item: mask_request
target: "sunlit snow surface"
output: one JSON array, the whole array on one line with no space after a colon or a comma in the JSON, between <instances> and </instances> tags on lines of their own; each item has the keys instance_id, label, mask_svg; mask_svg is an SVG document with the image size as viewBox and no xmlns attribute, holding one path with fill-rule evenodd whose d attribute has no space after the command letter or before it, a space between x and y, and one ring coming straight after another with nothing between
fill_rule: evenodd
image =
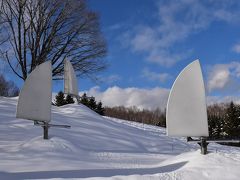
<instances>
[{"instance_id":1,"label":"sunlit snow surface","mask_svg":"<svg viewBox=\"0 0 240 180\"><path fill-rule=\"evenodd\" d=\"M186 179L192 180L193 179L239 179L240 175L240 148L228 147L215 144L208 145L210 153L204 156L200 154L198 145L187 143L184 139L170 138L165 135L165 129L116 119L101 117L84 106L74 105L69 105L62 107L53 107L52 116L52 123L71 125L71 129L66 129L50 128L49 132L50 140L42 140L42 128L34 126L32 121L17 119L15 117L17 98L0 98L0 179L6 180L10 179L78 179L82 178L97 179Z\"/></svg>"}]
</instances>

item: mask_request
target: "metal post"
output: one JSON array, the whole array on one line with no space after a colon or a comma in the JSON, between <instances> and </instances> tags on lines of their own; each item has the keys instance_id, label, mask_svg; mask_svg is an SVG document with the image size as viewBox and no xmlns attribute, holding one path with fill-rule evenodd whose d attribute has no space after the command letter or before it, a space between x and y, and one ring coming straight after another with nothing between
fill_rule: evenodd
<instances>
[{"instance_id":1,"label":"metal post","mask_svg":"<svg viewBox=\"0 0 240 180\"><path fill-rule=\"evenodd\" d=\"M194 139L190 137L187 137L187 142L197 142L201 148L201 154L207 154L207 147L210 142L221 143L240 143L240 139L207 139L207 137L200 137L200 139Z\"/></svg>"},{"instance_id":2,"label":"metal post","mask_svg":"<svg viewBox=\"0 0 240 180\"><path fill-rule=\"evenodd\" d=\"M42 125L43 129L43 139L48 139L48 127L49 129L48 123L44 123L43 127Z\"/></svg>"},{"instance_id":3,"label":"metal post","mask_svg":"<svg viewBox=\"0 0 240 180\"><path fill-rule=\"evenodd\" d=\"M207 155L207 147L208 143L206 141L206 137L201 137L201 143L200 141L201 150L201 154L205 155L206 153Z\"/></svg>"}]
</instances>

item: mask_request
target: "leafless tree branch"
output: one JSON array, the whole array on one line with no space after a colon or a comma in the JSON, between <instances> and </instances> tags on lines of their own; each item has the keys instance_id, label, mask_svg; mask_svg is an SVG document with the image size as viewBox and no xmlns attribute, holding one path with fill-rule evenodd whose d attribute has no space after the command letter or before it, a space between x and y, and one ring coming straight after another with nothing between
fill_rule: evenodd
<instances>
[{"instance_id":1,"label":"leafless tree branch","mask_svg":"<svg viewBox=\"0 0 240 180\"><path fill-rule=\"evenodd\" d=\"M78 75L92 76L97 72L102 70L106 67L106 63L103 59L106 53L106 43L100 31L99 24L98 15L87 8L85 0L4 0L0 0L0 47L2 55L16 75L24 80L25 80L30 72L38 65L46 61L51 61L53 66L53 76L61 76L63 73L63 60L67 57L72 63ZM5 51L1 49L6 49L7 46L8 50ZM15 66L12 64L16 64L16 69Z\"/></svg>"}]
</instances>

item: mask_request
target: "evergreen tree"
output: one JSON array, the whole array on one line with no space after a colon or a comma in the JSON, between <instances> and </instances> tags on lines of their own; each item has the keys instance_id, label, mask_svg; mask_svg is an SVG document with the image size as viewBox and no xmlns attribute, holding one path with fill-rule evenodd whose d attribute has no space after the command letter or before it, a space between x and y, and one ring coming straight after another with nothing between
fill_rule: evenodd
<instances>
[{"instance_id":1,"label":"evergreen tree","mask_svg":"<svg viewBox=\"0 0 240 180\"><path fill-rule=\"evenodd\" d=\"M89 101L87 96L86 93L84 93L81 98L80 103L86 106L90 105L89 104Z\"/></svg>"},{"instance_id":2,"label":"evergreen tree","mask_svg":"<svg viewBox=\"0 0 240 180\"><path fill-rule=\"evenodd\" d=\"M102 103L100 101L97 105L96 110L97 113L101 115L105 115L104 114L105 109L102 107Z\"/></svg>"},{"instance_id":3,"label":"evergreen tree","mask_svg":"<svg viewBox=\"0 0 240 180\"><path fill-rule=\"evenodd\" d=\"M208 116L208 121L209 135L211 138L216 139L221 138L221 135L224 135L223 131L223 127L224 123L223 119L220 115L216 114L211 114L209 115Z\"/></svg>"},{"instance_id":4,"label":"evergreen tree","mask_svg":"<svg viewBox=\"0 0 240 180\"><path fill-rule=\"evenodd\" d=\"M55 105L56 103L56 106L61 106L66 104L66 102L64 94L61 90L55 97L56 101Z\"/></svg>"},{"instance_id":5,"label":"evergreen tree","mask_svg":"<svg viewBox=\"0 0 240 180\"><path fill-rule=\"evenodd\" d=\"M87 97L86 93L84 93L81 98L80 103L86 106L91 109L97 113L101 115L104 115L105 110L102 106L102 103L100 102L98 103L96 102L94 97L93 96L89 98L90 97Z\"/></svg>"},{"instance_id":6,"label":"evergreen tree","mask_svg":"<svg viewBox=\"0 0 240 180\"><path fill-rule=\"evenodd\" d=\"M66 100L66 104L71 104L75 103L75 102L72 97L71 95L67 95Z\"/></svg>"},{"instance_id":7,"label":"evergreen tree","mask_svg":"<svg viewBox=\"0 0 240 180\"><path fill-rule=\"evenodd\" d=\"M97 107L97 105L94 97L92 96L91 98L90 96L89 105L88 107L95 111Z\"/></svg>"},{"instance_id":8,"label":"evergreen tree","mask_svg":"<svg viewBox=\"0 0 240 180\"><path fill-rule=\"evenodd\" d=\"M232 101L229 105L229 106L226 111L226 116L225 114L223 129L225 133L228 138L236 138L240 136L239 134L240 130L239 132L240 118L239 120L240 115L238 106L236 106Z\"/></svg>"}]
</instances>

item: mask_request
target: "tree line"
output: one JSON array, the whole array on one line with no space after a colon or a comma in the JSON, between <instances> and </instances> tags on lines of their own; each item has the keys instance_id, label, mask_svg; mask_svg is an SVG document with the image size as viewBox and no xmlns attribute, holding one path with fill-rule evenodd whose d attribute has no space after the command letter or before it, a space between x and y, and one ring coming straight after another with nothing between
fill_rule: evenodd
<instances>
[{"instance_id":1,"label":"tree line","mask_svg":"<svg viewBox=\"0 0 240 180\"><path fill-rule=\"evenodd\" d=\"M210 139L240 139L240 105L231 102L227 103L214 104L207 107L209 135ZM137 122L147 124L159 126L166 127L166 112L158 108L154 110L140 109L136 107L126 107L122 106L114 107L103 107L102 101L97 102L93 96L90 97L89 98L85 92L81 97L79 103L80 103L88 107L97 113L101 115ZM3 75L0 75L0 96L11 97L18 96L19 92L19 88L11 81L7 81ZM74 99L69 95L65 95L61 90L55 97L55 101L52 105L60 106L68 104L75 103ZM234 145L240 146L239 143Z\"/></svg>"},{"instance_id":2,"label":"tree line","mask_svg":"<svg viewBox=\"0 0 240 180\"><path fill-rule=\"evenodd\" d=\"M102 102L97 102L93 96L89 97L88 97L85 92L80 98L78 103L80 103L88 107L92 110L99 114L100 115L104 115L105 113L105 108L102 107ZM75 102L72 96L71 95L67 95L66 98L64 94L61 90L55 97L55 103L52 104L58 106L63 106L63 105L75 103Z\"/></svg>"},{"instance_id":3,"label":"tree line","mask_svg":"<svg viewBox=\"0 0 240 180\"><path fill-rule=\"evenodd\" d=\"M19 92L19 88L17 87L13 81L7 81L3 75L0 75L0 96L9 97L13 97L18 96Z\"/></svg>"},{"instance_id":4,"label":"tree line","mask_svg":"<svg viewBox=\"0 0 240 180\"><path fill-rule=\"evenodd\" d=\"M209 133L211 138L216 139L220 139L218 138L225 139L239 139L240 137L240 105L231 102L229 103L215 104L208 107L208 113Z\"/></svg>"},{"instance_id":5,"label":"tree line","mask_svg":"<svg viewBox=\"0 0 240 180\"><path fill-rule=\"evenodd\" d=\"M207 107L209 135L210 139L240 139L240 105L231 102L229 103L224 103L211 105ZM159 126L166 127L166 111L158 108L154 110L140 109L136 107L126 107L122 106L112 107L103 107L102 102L97 102L93 96L89 97L84 93L80 100L80 103L85 105L94 111L101 115L137 122L147 124ZM65 101L60 99L64 99L64 95L61 91L56 97L56 105L62 105L70 103L74 103L73 99L70 100L71 96L67 96ZM240 144L233 144L239 146ZM231 142L227 144L232 144Z\"/></svg>"},{"instance_id":6,"label":"tree line","mask_svg":"<svg viewBox=\"0 0 240 180\"><path fill-rule=\"evenodd\" d=\"M152 111L150 110L145 109L141 110L134 106L132 107L117 106L119 107L105 107L105 115L111 117L120 118L118 119L123 119L131 121L153 125L161 126L162 127L166 127L166 119L165 112L158 108Z\"/></svg>"},{"instance_id":7,"label":"tree line","mask_svg":"<svg viewBox=\"0 0 240 180\"><path fill-rule=\"evenodd\" d=\"M240 139L240 105L231 102L229 103L224 103L211 105L207 107L208 120L209 136L210 139ZM165 117L166 112L158 109L152 111L143 109L143 111L135 107L130 107L128 108L121 106L117 107L105 107L105 115L108 116L131 121L148 124L155 125L163 127L166 127L166 115ZM224 143L222 144L240 146L240 143Z\"/></svg>"},{"instance_id":8,"label":"tree line","mask_svg":"<svg viewBox=\"0 0 240 180\"><path fill-rule=\"evenodd\" d=\"M158 108L153 111L147 110L145 109L141 110L136 107L131 107L129 108L121 106L115 107L103 107L102 101L98 102L94 99L96 98L92 96L89 97L85 92L80 98L79 104L80 103L88 107L99 114L111 117L133 121L148 124L166 127L166 119L165 112ZM65 96L63 92L61 90L55 97L55 101L53 104L57 106L62 106L68 104L75 103L74 99L69 95Z\"/></svg>"}]
</instances>

